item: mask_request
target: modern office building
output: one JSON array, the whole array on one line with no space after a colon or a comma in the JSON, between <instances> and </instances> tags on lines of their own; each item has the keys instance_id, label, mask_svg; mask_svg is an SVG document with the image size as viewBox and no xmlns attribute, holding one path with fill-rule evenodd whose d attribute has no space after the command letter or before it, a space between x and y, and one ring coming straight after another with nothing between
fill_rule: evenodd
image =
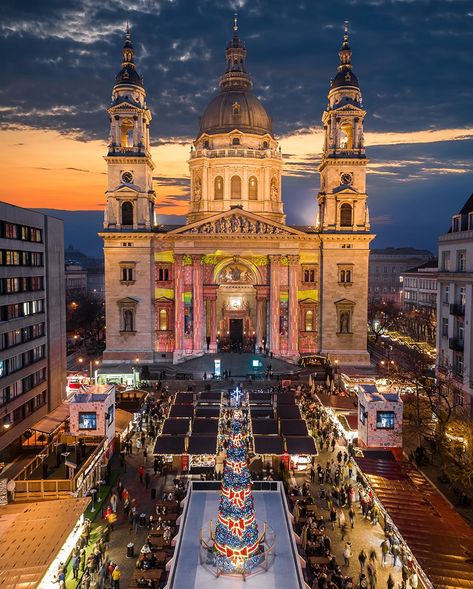
<instances>
[{"instance_id":1,"label":"modern office building","mask_svg":"<svg viewBox=\"0 0 473 589\"><path fill-rule=\"evenodd\" d=\"M400 278L402 273L409 269L416 267L434 258L433 254L429 251L412 248L396 248L391 247L383 249L373 249L370 254L369 265L369 276L368 295L370 300L379 300L392 301L400 305L402 286Z\"/></svg>"},{"instance_id":2,"label":"modern office building","mask_svg":"<svg viewBox=\"0 0 473 589\"><path fill-rule=\"evenodd\" d=\"M0 458L5 459L21 445L23 434L41 418L60 404L65 394L65 373L66 369L65 352L65 298L63 221L31 210L0 202Z\"/></svg>"},{"instance_id":3,"label":"modern office building","mask_svg":"<svg viewBox=\"0 0 473 589\"><path fill-rule=\"evenodd\" d=\"M473 409L473 358L472 353L473 333L473 194L458 214L453 215L450 230L445 234L440 236L438 241L439 256L437 319L437 357L439 376L452 377L454 382L453 392L455 405L463 406L471 413Z\"/></svg>"}]
</instances>

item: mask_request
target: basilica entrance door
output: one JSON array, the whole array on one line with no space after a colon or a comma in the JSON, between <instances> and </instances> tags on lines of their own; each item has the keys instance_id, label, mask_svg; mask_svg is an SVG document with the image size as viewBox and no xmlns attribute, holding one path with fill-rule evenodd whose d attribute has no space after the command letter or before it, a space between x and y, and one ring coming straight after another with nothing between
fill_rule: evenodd
<instances>
[{"instance_id":1,"label":"basilica entrance door","mask_svg":"<svg viewBox=\"0 0 473 589\"><path fill-rule=\"evenodd\" d=\"M231 347L233 351L238 351L243 343L243 319L235 318L231 318L229 323L230 323L229 327L230 335L230 341Z\"/></svg>"}]
</instances>

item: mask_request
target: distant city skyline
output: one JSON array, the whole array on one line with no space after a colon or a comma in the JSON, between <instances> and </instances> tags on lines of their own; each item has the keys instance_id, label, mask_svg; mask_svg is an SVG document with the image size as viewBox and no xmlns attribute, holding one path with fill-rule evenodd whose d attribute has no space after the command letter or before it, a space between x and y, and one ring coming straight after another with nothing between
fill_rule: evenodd
<instances>
[{"instance_id":1,"label":"distant city skyline","mask_svg":"<svg viewBox=\"0 0 473 589\"><path fill-rule=\"evenodd\" d=\"M106 111L114 78L120 66L124 30L127 20L131 26L138 70L144 77L153 119L151 125L159 223L173 222L186 211L188 194L188 159L191 142L197 133L198 119L211 96L217 93L217 81L224 69L224 48L230 34L233 10L239 10L240 32L248 51L247 65L255 84L254 91L268 109L286 161L283 194L288 223L298 224L315 223L316 198L319 182L317 167L322 144L321 118L331 78L336 74L344 19L349 21L354 70L360 80L367 116L365 123L367 152L369 158L368 193L373 231L378 235L373 247L409 245L434 250L437 236L447 230L449 219L473 191L473 116L470 110L472 86L464 83L465 72L470 70L473 13L470 2L374 2L369 1L289 4L280 1L230 2L139 2L131 9L119 2L108 0L97 6L89 0L82 0L71 7L63 0L45 4L6 2L0 32L0 44L5 55L4 72L8 80L0 99L3 185L2 199L21 206L67 210L104 210L106 179L105 161L108 120Z\"/></svg>"}]
</instances>

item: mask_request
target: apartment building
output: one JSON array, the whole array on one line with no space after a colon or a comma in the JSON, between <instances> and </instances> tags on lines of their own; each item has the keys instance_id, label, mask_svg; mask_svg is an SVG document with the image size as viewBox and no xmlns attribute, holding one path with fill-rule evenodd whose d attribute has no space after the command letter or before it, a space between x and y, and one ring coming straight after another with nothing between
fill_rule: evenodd
<instances>
[{"instance_id":1,"label":"apartment building","mask_svg":"<svg viewBox=\"0 0 473 589\"><path fill-rule=\"evenodd\" d=\"M440 236L438 241L439 256L437 319L437 330L438 370L440 375L451 374L454 381L454 400L456 405L463 405L469 412L473 412L473 370L472 343L473 333L472 329L473 313L473 194L458 214L453 215L450 230L445 234Z\"/></svg>"},{"instance_id":2,"label":"apartment building","mask_svg":"<svg viewBox=\"0 0 473 589\"><path fill-rule=\"evenodd\" d=\"M31 210L0 202L0 460L7 460L21 445L23 434L40 419L59 405L64 397L66 365L65 350L65 302L63 221Z\"/></svg>"}]
</instances>

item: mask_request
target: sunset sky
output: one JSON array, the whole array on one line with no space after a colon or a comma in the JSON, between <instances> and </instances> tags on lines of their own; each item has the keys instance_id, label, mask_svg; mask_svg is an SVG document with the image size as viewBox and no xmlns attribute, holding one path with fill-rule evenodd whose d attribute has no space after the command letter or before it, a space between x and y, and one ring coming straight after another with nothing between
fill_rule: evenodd
<instances>
[{"instance_id":1,"label":"sunset sky","mask_svg":"<svg viewBox=\"0 0 473 589\"><path fill-rule=\"evenodd\" d=\"M68 210L103 210L106 167L103 159L108 133L107 107L115 75L120 67L124 28L130 22L138 70L143 76L153 118L151 129L160 222L174 222L186 212L188 185L187 157L198 127L198 118L218 88L218 79L224 69L224 46L231 35L232 13L238 8L241 36L248 50L247 65L254 82L254 91L268 109L286 161L283 194L288 223L313 224L318 183L317 165L322 144L320 120L331 78L336 72L344 19L349 21L354 70L360 80L367 115L365 128L369 162L368 194L373 227L378 236L375 246L406 245L435 248L436 236L447 229L450 215L457 211L473 190L473 85L472 81L473 3L469 0L322 0L318 1L246 0L101 0L4 0L0 27L3 83L0 91L1 199L26 207Z\"/></svg>"}]
</instances>

